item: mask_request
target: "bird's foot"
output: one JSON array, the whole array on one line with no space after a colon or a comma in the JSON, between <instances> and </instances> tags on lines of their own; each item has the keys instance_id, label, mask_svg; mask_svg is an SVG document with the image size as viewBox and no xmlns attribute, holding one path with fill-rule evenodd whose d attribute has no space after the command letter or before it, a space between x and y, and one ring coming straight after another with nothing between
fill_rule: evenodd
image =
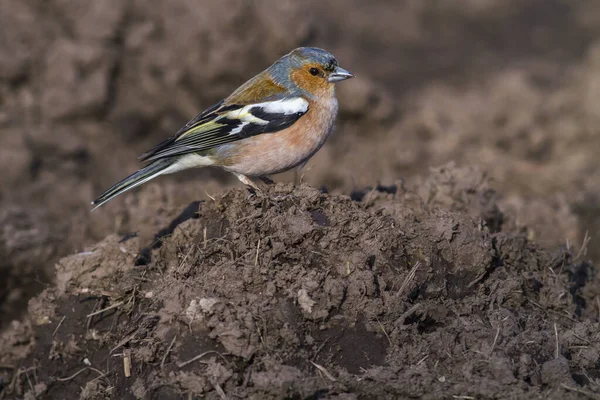
<instances>
[{"instance_id":1,"label":"bird's foot","mask_svg":"<svg viewBox=\"0 0 600 400\"><path fill-rule=\"evenodd\" d=\"M247 189L249 192L249 198L255 197L259 195L263 195L262 191L251 179L246 176L242 174L236 173L234 173L237 178L244 184L245 184Z\"/></svg>"},{"instance_id":2,"label":"bird's foot","mask_svg":"<svg viewBox=\"0 0 600 400\"><path fill-rule=\"evenodd\" d=\"M254 187L248 185L247 184L246 189L248 192L249 193L248 198L249 199L256 197L258 197L259 194L262 194L262 192L258 189Z\"/></svg>"},{"instance_id":3,"label":"bird's foot","mask_svg":"<svg viewBox=\"0 0 600 400\"><path fill-rule=\"evenodd\" d=\"M266 176L260 176L259 179L264 183L267 185L272 185L276 183L273 180Z\"/></svg>"}]
</instances>

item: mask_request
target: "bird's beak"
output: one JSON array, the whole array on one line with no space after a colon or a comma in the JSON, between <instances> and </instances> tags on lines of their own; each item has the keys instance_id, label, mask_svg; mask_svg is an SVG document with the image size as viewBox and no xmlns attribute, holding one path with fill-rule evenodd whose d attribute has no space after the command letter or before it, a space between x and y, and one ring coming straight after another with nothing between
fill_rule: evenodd
<instances>
[{"instance_id":1,"label":"bird's beak","mask_svg":"<svg viewBox=\"0 0 600 400\"><path fill-rule=\"evenodd\" d=\"M333 72L329 75L328 81L332 83L342 81L354 77L354 75L348 71L340 67L336 67Z\"/></svg>"}]
</instances>

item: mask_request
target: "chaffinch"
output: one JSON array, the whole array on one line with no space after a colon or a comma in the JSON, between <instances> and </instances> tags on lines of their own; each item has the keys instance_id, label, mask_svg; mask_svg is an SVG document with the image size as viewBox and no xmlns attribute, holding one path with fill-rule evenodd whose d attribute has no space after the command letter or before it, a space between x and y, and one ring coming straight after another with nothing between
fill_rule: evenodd
<instances>
[{"instance_id":1,"label":"chaffinch","mask_svg":"<svg viewBox=\"0 0 600 400\"><path fill-rule=\"evenodd\" d=\"M97 208L118 195L161 175L196 167L216 166L233 173L242 183L257 189L249 177L263 177L285 171L304 164L317 152L331 133L338 108L334 87L334 83L354 77L351 73L341 68L333 55L321 49L302 47L294 50L281 58L268 68L242 85L229 96L199 114L172 136L142 155L140 159L150 164L116 184L91 203Z\"/></svg>"}]
</instances>

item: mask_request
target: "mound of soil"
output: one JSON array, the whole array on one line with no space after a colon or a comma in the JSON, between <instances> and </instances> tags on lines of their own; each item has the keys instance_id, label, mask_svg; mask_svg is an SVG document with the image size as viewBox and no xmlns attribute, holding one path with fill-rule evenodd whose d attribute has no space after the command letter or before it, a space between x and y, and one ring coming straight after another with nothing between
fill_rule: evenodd
<instances>
[{"instance_id":1,"label":"mound of soil","mask_svg":"<svg viewBox=\"0 0 600 400\"><path fill-rule=\"evenodd\" d=\"M1 0L0 11L0 185L0 398L275 398L414 397L445 398L598 397L600 285L591 262L600 260L600 112L600 2L575 2L567 0L319 1L195 2L180 0L82 2L71 0ZM357 77L339 86L340 111L335 134L302 172L304 181L331 192L279 185L252 199L241 189L217 196L237 179L214 171L196 171L165 177L123 196L98 212L89 213L89 201L103 189L139 167L136 157L289 50L305 44L330 49ZM479 165L486 173L446 164ZM275 180L292 181L291 172Z\"/></svg>"},{"instance_id":2,"label":"mound of soil","mask_svg":"<svg viewBox=\"0 0 600 400\"><path fill-rule=\"evenodd\" d=\"M210 200L192 203L177 216L158 214L151 223L161 228L150 242L137 235L111 236L80 253L64 258L56 266L56 284L29 302L29 318L12 324L0 337L0 389L6 397L105 399L251 398L330 399L377 398L575 398L600 396L598 280L594 267L573 247L546 251L527 239L527 234L499 204L500 197L480 173L445 166L411 189L402 185L380 186L348 196L334 195L303 185L275 184L254 197L243 190L232 190Z\"/></svg>"},{"instance_id":3,"label":"mound of soil","mask_svg":"<svg viewBox=\"0 0 600 400\"><path fill-rule=\"evenodd\" d=\"M139 168L138 155L175 132L199 111L213 104L289 50L305 44L329 49L357 77L339 86L340 111L334 134L303 170L305 181L316 187L326 186L331 193L346 194L377 182L388 185L401 178L408 183L418 182L430 167L453 161L485 168L506 197L498 201L530 240L549 249L567 241L579 244L589 240L589 258L600 261L600 144L598 103L600 98L600 2L560 0L441 0L437 1L343 0L271 1L107 0L99 1L61 0L1 0L0 5L0 229L0 331L25 311L29 298L54 281L54 263L66 255L78 252L110 235L136 231L145 241L192 201L206 199L239 182L229 175L207 170L171 175L119 198L100 213L90 213L89 202L110 185ZM292 182L291 172L275 179Z\"/></svg>"}]
</instances>

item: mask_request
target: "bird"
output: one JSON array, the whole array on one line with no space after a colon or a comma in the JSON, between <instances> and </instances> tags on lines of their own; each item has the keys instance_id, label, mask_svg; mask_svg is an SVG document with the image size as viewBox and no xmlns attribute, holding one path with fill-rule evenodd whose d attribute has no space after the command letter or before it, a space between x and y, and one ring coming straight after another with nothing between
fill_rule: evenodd
<instances>
[{"instance_id":1,"label":"bird","mask_svg":"<svg viewBox=\"0 0 600 400\"><path fill-rule=\"evenodd\" d=\"M261 178L266 180L268 176L303 166L321 148L332 131L338 110L338 103L335 93L336 83L352 78L353 74L339 66L337 59L330 53L322 49L313 47L299 47L283 56L266 69L240 86L227 97L198 114L173 135L141 155L139 159L149 164L108 189L92 202L96 209L121 194L159 176L197 167L218 167L235 175L241 182L254 190L260 191L251 178Z\"/></svg>"}]
</instances>

